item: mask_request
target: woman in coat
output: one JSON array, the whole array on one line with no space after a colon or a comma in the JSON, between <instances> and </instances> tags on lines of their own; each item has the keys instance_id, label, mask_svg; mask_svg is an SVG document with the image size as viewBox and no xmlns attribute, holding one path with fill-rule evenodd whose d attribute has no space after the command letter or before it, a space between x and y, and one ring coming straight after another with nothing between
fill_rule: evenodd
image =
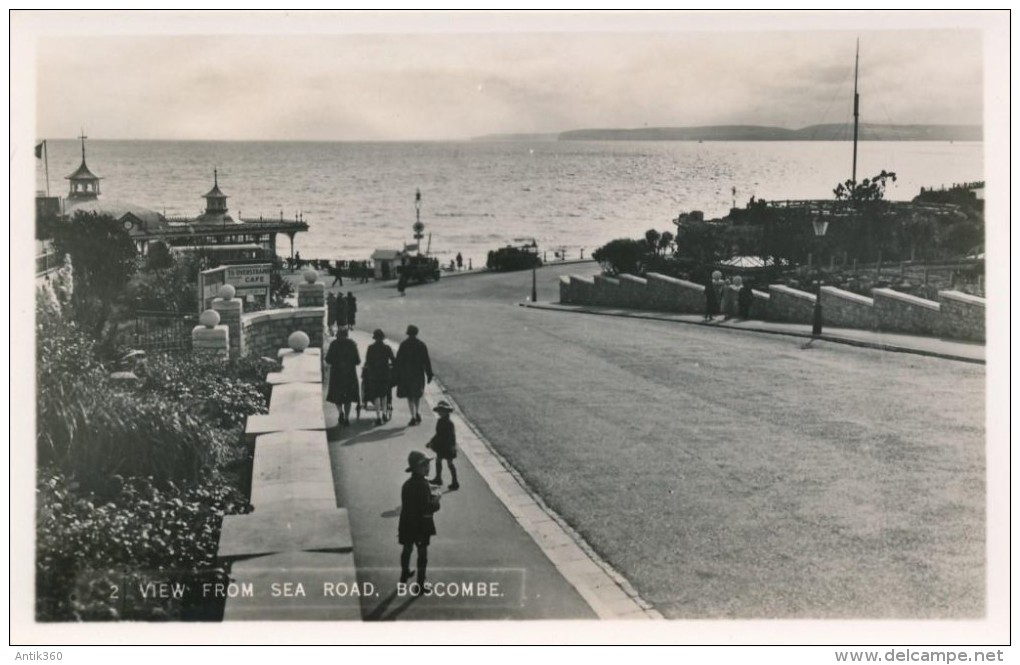
<instances>
[{"instance_id":1,"label":"woman in coat","mask_svg":"<svg viewBox=\"0 0 1020 665\"><path fill-rule=\"evenodd\" d=\"M427 346L417 338L419 330L416 325L409 325L406 332L407 336L400 345L397 352L395 366L397 378L397 398L407 398L411 418L408 426L414 426L421 422L419 407L426 383L431 382L433 375Z\"/></svg>"},{"instance_id":2,"label":"woman in coat","mask_svg":"<svg viewBox=\"0 0 1020 665\"><path fill-rule=\"evenodd\" d=\"M389 418L393 370L393 365L395 360L393 350L385 341L385 335L381 329L376 329L373 333L374 342L367 348L365 363L362 374L364 385L364 398L366 403L374 400L377 417L375 424L380 425Z\"/></svg>"},{"instance_id":3,"label":"woman in coat","mask_svg":"<svg viewBox=\"0 0 1020 665\"><path fill-rule=\"evenodd\" d=\"M325 359L330 368L329 375L329 387L326 400L338 406L340 424L349 424L349 415L352 402L360 402L360 392L358 384L357 367L362 362L356 343L349 338L348 331L342 327L338 330L338 337L331 343Z\"/></svg>"}]
</instances>

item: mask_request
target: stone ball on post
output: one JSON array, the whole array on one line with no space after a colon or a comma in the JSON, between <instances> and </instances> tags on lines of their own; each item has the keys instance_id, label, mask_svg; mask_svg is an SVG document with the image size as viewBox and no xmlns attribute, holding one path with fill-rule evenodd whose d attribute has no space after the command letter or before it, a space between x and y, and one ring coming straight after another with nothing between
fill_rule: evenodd
<instances>
[{"instance_id":1,"label":"stone ball on post","mask_svg":"<svg viewBox=\"0 0 1020 665\"><path fill-rule=\"evenodd\" d=\"M302 352L310 345L310 339L307 333L300 331L296 331L291 333L288 339L288 344L290 348L296 352Z\"/></svg>"},{"instance_id":2,"label":"stone ball on post","mask_svg":"<svg viewBox=\"0 0 1020 665\"><path fill-rule=\"evenodd\" d=\"M230 300L236 295L236 290L234 286L230 284L224 284L219 287L217 293L218 297L226 301Z\"/></svg>"},{"instance_id":3,"label":"stone ball on post","mask_svg":"<svg viewBox=\"0 0 1020 665\"><path fill-rule=\"evenodd\" d=\"M220 323L220 314L216 311L212 309L208 309L203 311L199 318L199 323L207 328L214 328Z\"/></svg>"},{"instance_id":4,"label":"stone ball on post","mask_svg":"<svg viewBox=\"0 0 1020 665\"><path fill-rule=\"evenodd\" d=\"M318 277L318 271L311 269L307 269L303 274L304 280L309 284L313 284L317 281Z\"/></svg>"}]
</instances>

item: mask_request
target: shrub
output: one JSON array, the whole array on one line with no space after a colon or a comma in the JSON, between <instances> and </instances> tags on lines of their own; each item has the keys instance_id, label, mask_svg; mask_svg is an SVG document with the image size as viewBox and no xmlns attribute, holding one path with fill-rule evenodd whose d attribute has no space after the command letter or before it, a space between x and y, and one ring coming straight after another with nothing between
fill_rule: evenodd
<instances>
[{"instance_id":1,"label":"shrub","mask_svg":"<svg viewBox=\"0 0 1020 665\"><path fill-rule=\"evenodd\" d=\"M39 620L50 621L122 619L145 620L203 618L218 618L201 614L209 611L208 599L199 597L202 581L225 581L225 572L214 567L222 515L247 512L248 504L238 492L215 477L188 489L172 484L161 490L146 479L113 477L117 490L106 499L81 491L66 477L56 474L43 477L37 485L36 615ZM161 582L188 584L192 594L176 599L144 599L137 585Z\"/></svg>"},{"instance_id":2,"label":"shrub","mask_svg":"<svg viewBox=\"0 0 1020 665\"><path fill-rule=\"evenodd\" d=\"M649 251L649 247L646 242L632 239L622 238L611 241L593 252L593 258L600 263L603 269L607 274L614 275L625 273L636 275L643 274Z\"/></svg>"},{"instance_id":3,"label":"shrub","mask_svg":"<svg viewBox=\"0 0 1020 665\"><path fill-rule=\"evenodd\" d=\"M488 253L487 268L494 271L511 271L529 269L543 265L541 259L537 254L525 248L508 246Z\"/></svg>"}]
</instances>

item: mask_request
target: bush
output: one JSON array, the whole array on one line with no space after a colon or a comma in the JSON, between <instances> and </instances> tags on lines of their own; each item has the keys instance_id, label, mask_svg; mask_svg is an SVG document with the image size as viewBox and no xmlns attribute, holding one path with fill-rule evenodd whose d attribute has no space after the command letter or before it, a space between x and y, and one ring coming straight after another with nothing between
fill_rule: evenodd
<instances>
[{"instance_id":1,"label":"bush","mask_svg":"<svg viewBox=\"0 0 1020 665\"><path fill-rule=\"evenodd\" d=\"M643 274L650 250L646 242L632 239L622 238L611 241L593 252L593 258L601 264L603 271L610 275L617 275L623 273L638 275Z\"/></svg>"},{"instance_id":2,"label":"bush","mask_svg":"<svg viewBox=\"0 0 1020 665\"><path fill-rule=\"evenodd\" d=\"M533 267L540 267L542 263L541 258L535 253L526 248L508 246L488 253L487 268L494 271L511 271L529 269Z\"/></svg>"},{"instance_id":3,"label":"bush","mask_svg":"<svg viewBox=\"0 0 1020 665\"><path fill-rule=\"evenodd\" d=\"M235 428L243 425L247 416L268 411L269 384L264 381L268 366L260 358L220 359L196 359L190 356L156 355L148 361L140 389L157 397L179 402L189 411L221 428Z\"/></svg>"},{"instance_id":4,"label":"bush","mask_svg":"<svg viewBox=\"0 0 1020 665\"><path fill-rule=\"evenodd\" d=\"M106 499L78 490L73 482L58 473L42 478L37 485L36 617L41 621L104 620L216 619L221 610L200 595L202 581L226 581L225 571L215 568L220 527L223 515L248 512L248 504L238 492L215 477L187 489L171 484L161 490L145 479L112 476L118 490ZM137 585L162 582L187 584L192 593L176 599L144 599Z\"/></svg>"}]
</instances>

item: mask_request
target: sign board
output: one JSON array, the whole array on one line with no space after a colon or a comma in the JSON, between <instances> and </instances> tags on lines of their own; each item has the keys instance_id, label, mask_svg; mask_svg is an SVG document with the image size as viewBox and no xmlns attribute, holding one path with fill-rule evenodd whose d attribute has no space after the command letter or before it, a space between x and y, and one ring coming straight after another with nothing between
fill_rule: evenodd
<instances>
[{"instance_id":1,"label":"sign board","mask_svg":"<svg viewBox=\"0 0 1020 665\"><path fill-rule=\"evenodd\" d=\"M200 272L199 279L199 290L200 306L202 310L209 308L221 285L230 284L235 287L235 296L247 302L252 302L259 298L265 308L270 307L271 263L260 263L258 264L232 265L223 266Z\"/></svg>"}]
</instances>

